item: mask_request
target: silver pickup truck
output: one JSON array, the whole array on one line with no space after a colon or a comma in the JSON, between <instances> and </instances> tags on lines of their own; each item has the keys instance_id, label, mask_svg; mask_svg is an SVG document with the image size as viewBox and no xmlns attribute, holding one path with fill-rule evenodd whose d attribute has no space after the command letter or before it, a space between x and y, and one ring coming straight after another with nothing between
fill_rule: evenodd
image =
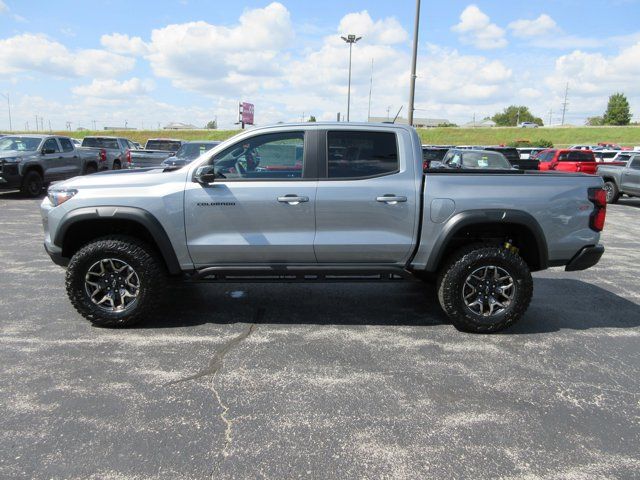
<instances>
[{"instance_id":1,"label":"silver pickup truck","mask_svg":"<svg viewBox=\"0 0 640 480\"><path fill-rule=\"evenodd\" d=\"M157 138L155 139L149 139L146 143L144 149L132 150L130 156L128 164L126 166L131 169L140 168L158 167L168 158L175 155L177 151L181 148L185 141L176 139Z\"/></svg>"},{"instance_id":2,"label":"silver pickup truck","mask_svg":"<svg viewBox=\"0 0 640 480\"><path fill-rule=\"evenodd\" d=\"M633 196L640 196L640 152L624 152L630 154L628 159L625 165L614 165L598 164L597 174L603 178L608 203L616 203L622 194Z\"/></svg>"},{"instance_id":3,"label":"silver pickup truck","mask_svg":"<svg viewBox=\"0 0 640 480\"><path fill-rule=\"evenodd\" d=\"M137 150L135 144L126 138L109 136L88 136L83 138L81 148L88 151L95 151L99 157L99 170L119 170L130 164L131 152Z\"/></svg>"},{"instance_id":4,"label":"silver pickup truck","mask_svg":"<svg viewBox=\"0 0 640 480\"><path fill-rule=\"evenodd\" d=\"M418 279L436 282L440 305L458 330L491 333L513 325L527 310L533 291L531 272L562 265L568 271L587 269L597 263L605 250L599 243L607 207L601 178L592 175L481 169L429 170L423 173L420 139L413 128L392 124L309 123L256 128L232 137L181 169L166 171L154 169L131 172L107 172L54 185L41 206L45 235L45 248L55 263L67 267L66 285L69 298L78 311L97 326L126 326L153 313L170 275L192 281L309 281Z\"/></svg>"},{"instance_id":5,"label":"silver pickup truck","mask_svg":"<svg viewBox=\"0 0 640 480\"><path fill-rule=\"evenodd\" d=\"M96 173L98 166L98 153L76 147L69 137L52 135L20 134L18 135L8 135L0 138L0 189L19 189L25 196L36 197L41 195L44 186L49 183L67 179L84 174Z\"/></svg>"}]
</instances>

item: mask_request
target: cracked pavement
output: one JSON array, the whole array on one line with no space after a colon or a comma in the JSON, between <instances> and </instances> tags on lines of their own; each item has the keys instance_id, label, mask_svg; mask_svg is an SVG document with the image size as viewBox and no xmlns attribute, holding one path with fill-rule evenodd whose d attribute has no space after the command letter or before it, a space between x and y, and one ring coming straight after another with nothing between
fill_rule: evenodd
<instances>
[{"instance_id":1,"label":"cracked pavement","mask_svg":"<svg viewBox=\"0 0 640 480\"><path fill-rule=\"evenodd\" d=\"M535 295L525 319L504 334L490 336L464 335L446 323L431 288L420 283L270 284L193 285L175 288L158 316L133 329L115 330L93 328L73 310L64 293L63 270L50 262L43 249L38 203L9 192L0 194L0 478L222 479L227 478L486 478L525 479L640 478L640 282L639 277L640 199L625 199L610 207L603 242L608 250L600 264L591 270L571 274L555 269L535 274Z\"/></svg>"}]
</instances>

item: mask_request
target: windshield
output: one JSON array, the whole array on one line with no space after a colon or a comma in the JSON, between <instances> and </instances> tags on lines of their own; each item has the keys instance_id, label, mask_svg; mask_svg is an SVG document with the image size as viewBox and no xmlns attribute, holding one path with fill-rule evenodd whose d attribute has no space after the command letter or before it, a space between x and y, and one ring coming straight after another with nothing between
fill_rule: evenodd
<instances>
[{"instance_id":1,"label":"windshield","mask_svg":"<svg viewBox=\"0 0 640 480\"><path fill-rule=\"evenodd\" d=\"M11 150L24 151L36 151L41 142L41 138L12 136L0 138L0 151L7 151Z\"/></svg>"},{"instance_id":2,"label":"windshield","mask_svg":"<svg viewBox=\"0 0 640 480\"><path fill-rule=\"evenodd\" d=\"M146 144L146 149L151 150L158 150L175 152L181 147L181 143L179 141L165 140L149 140Z\"/></svg>"},{"instance_id":3,"label":"windshield","mask_svg":"<svg viewBox=\"0 0 640 480\"><path fill-rule=\"evenodd\" d=\"M87 137L83 139L82 146L87 147L93 147L109 149L119 149L117 140L112 138L103 138L91 137Z\"/></svg>"},{"instance_id":4,"label":"windshield","mask_svg":"<svg viewBox=\"0 0 640 480\"><path fill-rule=\"evenodd\" d=\"M462 156L462 164L463 168L498 169L511 169L511 165L508 161L502 154L495 152L464 152Z\"/></svg>"},{"instance_id":5,"label":"windshield","mask_svg":"<svg viewBox=\"0 0 640 480\"><path fill-rule=\"evenodd\" d=\"M177 152L175 156L177 158L188 159L192 160L198 157L218 144L219 143L189 143L183 145Z\"/></svg>"}]
</instances>

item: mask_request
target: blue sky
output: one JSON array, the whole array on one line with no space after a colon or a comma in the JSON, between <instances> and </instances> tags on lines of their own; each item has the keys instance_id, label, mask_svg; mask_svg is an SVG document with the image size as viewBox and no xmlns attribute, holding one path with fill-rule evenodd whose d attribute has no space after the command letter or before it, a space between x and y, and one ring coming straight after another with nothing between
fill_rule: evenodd
<instances>
[{"instance_id":1,"label":"blue sky","mask_svg":"<svg viewBox=\"0 0 640 480\"><path fill-rule=\"evenodd\" d=\"M0 0L0 91L10 96L14 129L34 128L36 114L55 128L105 126L157 127L173 120L201 125L216 117L221 127L231 128L236 119L238 100L255 103L257 123L299 120L304 115L329 120L346 111L348 49L338 36L349 32L364 36L354 48L351 120L366 120L372 59L373 63L372 115L383 116L407 104L414 1L256 1L234 2L190 0L154 1L92 1L89 9L86 2L60 1ZM531 2L476 1L422 2L416 102L417 117L445 118L460 124L490 115L512 103L528 105L536 115L557 124L565 86L569 82L568 122L581 125L588 116L602 114L609 94L622 90L630 98L633 113L640 113L640 1L558 0ZM8 115L0 97L0 129L8 129Z\"/></svg>"}]
</instances>

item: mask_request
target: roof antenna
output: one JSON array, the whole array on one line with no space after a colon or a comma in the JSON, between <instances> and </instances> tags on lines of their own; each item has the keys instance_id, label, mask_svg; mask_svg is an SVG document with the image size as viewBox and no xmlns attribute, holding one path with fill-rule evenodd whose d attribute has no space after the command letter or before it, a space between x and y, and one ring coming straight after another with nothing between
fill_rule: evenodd
<instances>
[{"instance_id":1,"label":"roof antenna","mask_svg":"<svg viewBox=\"0 0 640 480\"><path fill-rule=\"evenodd\" d=\"M401 110L402 110L403 106L401 106L394 118L392 122L391 123L395 124L396 119L397 119L400 114Z\"/></svg>"}]
</instances>

